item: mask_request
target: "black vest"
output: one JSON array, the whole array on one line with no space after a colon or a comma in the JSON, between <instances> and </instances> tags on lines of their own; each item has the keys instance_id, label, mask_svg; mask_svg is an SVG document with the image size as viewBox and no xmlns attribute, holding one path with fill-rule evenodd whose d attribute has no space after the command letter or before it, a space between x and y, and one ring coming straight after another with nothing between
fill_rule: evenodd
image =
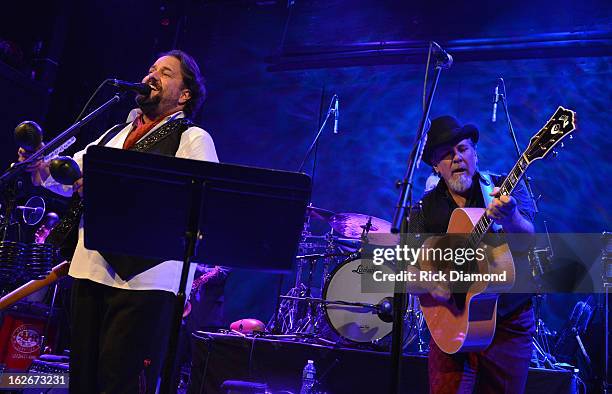
<instances>
[{"instance_id":1,"label":"black vest","mask_svg":"<svg viewBox=\"0 0 612 394\"><path fill-rule=\"evenodd\" d=\"M179 118L168 122L142 139L132 146L129 150L171 156L175 156L179 146L182 133L190 127L195 126L189 119L183 118ZM128 123L119 124L110 129L103 137L97 145L104 146L122 130L126 127Z\"/></svg>"}]
</instances>

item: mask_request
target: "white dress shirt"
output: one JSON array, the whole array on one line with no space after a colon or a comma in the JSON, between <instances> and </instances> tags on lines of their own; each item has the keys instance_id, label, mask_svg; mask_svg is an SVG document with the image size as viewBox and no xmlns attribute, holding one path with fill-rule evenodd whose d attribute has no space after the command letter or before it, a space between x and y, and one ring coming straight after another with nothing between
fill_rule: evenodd
<instances>
[{"instance_id":1,"label":"white dress shirt","mask_svg":"<svg viewBox=\"0 0 612 394\"><path fill-rule=\"evenodd\" d=\"M126 281L120 278L98 251L86 249L84 245L84 236L83 221L81 220L78 235L78 241L70 267L69 275L75 278L86 279L99 283L121 289L140 290L164 290L177 294L181 275L182 261L166 261L133 277ZM204 130L198 127L190 127L182 133L176 157L214 162L218 162L214 143L210 135ZM72 196L72 186L61 185L50 176L42 185L48 189L64 196ZM124 142L132 128L132 124L130 123L112 138L105 146L122 149ZM185 117L182 111L167 117L140 139L144 138L169 121L175 119ZM90 145L97 145L106 133L90 144L83 150L76 153L73 157L77 164L82 168L83 156ZM194 262L190 266L187 286L186 289L190 289L196 267ZM130 121L134 119L133 110L127 120Z\"/></svg>"}]
</instances>

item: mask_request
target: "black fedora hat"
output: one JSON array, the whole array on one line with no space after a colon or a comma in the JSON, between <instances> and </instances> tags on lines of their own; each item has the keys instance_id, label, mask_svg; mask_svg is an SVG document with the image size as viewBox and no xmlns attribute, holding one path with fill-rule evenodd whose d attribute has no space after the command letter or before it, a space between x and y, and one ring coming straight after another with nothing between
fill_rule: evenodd
<instances>
[{"instance_id":1,"label":"black fedora hat","mask_svg":"<svg viewBox=\"0 0 612 394\"><path fill-rule=\"evenodd\" d=\"M464 139L469 138L476 144L479 138L479 132L475 125L469 124L462 126L456 118L452 116L447 115L436 118L432 121L423 155L423 161L433 167L432 158L434 151L440 147L449 145L452 146Z\"/></svg>"}]
</instances>

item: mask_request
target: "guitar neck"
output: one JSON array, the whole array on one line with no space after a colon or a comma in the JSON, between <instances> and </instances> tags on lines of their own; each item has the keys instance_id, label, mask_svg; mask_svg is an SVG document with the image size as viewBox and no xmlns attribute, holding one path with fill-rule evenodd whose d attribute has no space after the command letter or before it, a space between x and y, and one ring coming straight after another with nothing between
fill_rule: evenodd
<instances>
[{"instance_id":1,"label":"guitar neck","mask_svg":"<svg viewBox=\"0 0 612 394\"><path fill-rule=\"evenodd\" d=\"M514 190L520 181L529 165L528 161L525 158L523 154L521 156L512 169L500 187L500 195L510 195ZM468 239L470 245L475 246L479 244L492 225L493 221L485 214L478 221Z\"/></svg>"},{"instance_id":2,"label":"guitar neck","mask_svg":"<svg viewBox=\"0 0 612 394\"><path fill-rule=\"evenodd\" d=\"M192 285L192 289L191 291L192 293L216 275L220 270L219 266L215 266L212 270L194 280Z\"/></svg>"}]
</instances>

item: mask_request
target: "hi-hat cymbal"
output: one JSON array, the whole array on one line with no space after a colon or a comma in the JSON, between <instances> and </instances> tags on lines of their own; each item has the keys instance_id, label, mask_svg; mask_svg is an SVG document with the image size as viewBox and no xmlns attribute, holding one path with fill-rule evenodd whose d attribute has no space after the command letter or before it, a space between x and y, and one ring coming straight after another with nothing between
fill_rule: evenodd
<instances>
[{"instance_id":1,"label":"hi-hat cymbal","mask_svg":"<svg viewBox=\"0 0 612 394\"><path fill-rule=\"evenodd\" d=\"M354 213L340 213L333 216L329 221L330 226L338 233L347 238L360 238L369 221L371 225L368 234L368 238L372 238L372 236L381 242L380 245L389 244L395 244L400 238L395 234L391 234L391 223L385 220L369 215Z\"/></svg>"},{"instance_id":2,"label":"hi-hat cymbal","mask_svg":"<svg viewBox=\"0 0 612 394\"><path fill-rule=\"evenodd\" d=\"M329 221L335 214L335 213L329 210L310 205L306 207L306 214L312 219L316 219L324 221Z\"/></svg>"}]
</instances>

